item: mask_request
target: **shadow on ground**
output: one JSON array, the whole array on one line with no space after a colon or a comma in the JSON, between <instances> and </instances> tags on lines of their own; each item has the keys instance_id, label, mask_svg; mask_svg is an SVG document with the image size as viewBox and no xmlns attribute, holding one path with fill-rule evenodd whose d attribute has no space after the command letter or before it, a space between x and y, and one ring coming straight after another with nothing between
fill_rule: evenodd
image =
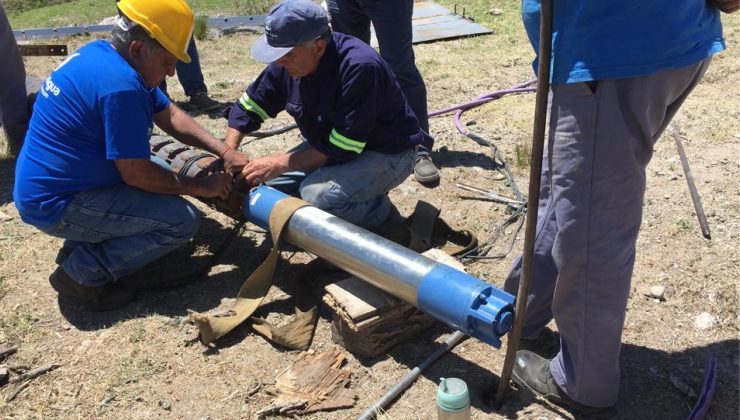
<instances>
[{"instance_id":1,"label":"shadow on ground","mask_svg":"<svg viewBox=\"0 0 740 420\"><path fill-rule=\"evenodd\" d=\"M13 201L12 194L13 190L15 167L16 159L2 158L0 161L0 206L3 206Z\"/></svg>"},{"instance_id":2,"label":"shadow on ground","mask_svg":"<svg viewBox=\"0 0 740 420\"><path fill-rule=\"evenodd\" d=\"M702 386L705 364L710 355L717 358L717 380L716 389L706 419L740 418L739 398L740 380L737 362L740 352L740 340L727 340L704 346L671 353L632 344L623 344L621 358L622 381L620 386L619 407L620 419L686 419L696 402L696 397L689 397L673 385L669 376L679 378L699 394ZM571 414L558 407L518 390L513 382L503 406L497 410L492 407L500 372L490 372L490 366L482 366L458 356L454 351L445 354L421 374L429 380L438 383L440 378L454 376L465 380L471 391L471 405L487 414L497 414L512 419L521 417L516 413L529 404L537 404L558 416L572 418ZM399 363L408 366L409 371L420 364L440 346L433 341L442 334L451 333L450 329L441 324L413 340L390 349L387 356L363 361L364 366L371 365L390 356ZM502 359L506 348L497 349L490 347L491 355L497 352Z\"/></svg>"},{"instance_id":3,"label":"shadow on ground","mask_svg":"<svg viewBox=\"0 0 740 420\"><path fill-rule=\"evenodd\" d=\"M173 290L157 292L143 292L132 302L119 309L107 312L97 313L87 311L78 304L64 300L59 301L60 311L67 320L78 329L86 331L105 328L119 321L134 318L145 317L155 314L176 317L184 316L186 309L204 312L219 306L223 298L236 296L241 284L266 256L269 251L269 241L258 241L250 236L242 234L234 237L218 258L216 264L228 265L228 269L209 275L205 273L189 277ZM177 276L188 273L196 273L201 269L212 263L214 254L219 252L219 247L234 233L231 226L223 226L210 218L204 217L201 227L193 241L193 245L184 247L165 257L161 265L147 274L154 276Z\"/></svg>"}]
</instances>

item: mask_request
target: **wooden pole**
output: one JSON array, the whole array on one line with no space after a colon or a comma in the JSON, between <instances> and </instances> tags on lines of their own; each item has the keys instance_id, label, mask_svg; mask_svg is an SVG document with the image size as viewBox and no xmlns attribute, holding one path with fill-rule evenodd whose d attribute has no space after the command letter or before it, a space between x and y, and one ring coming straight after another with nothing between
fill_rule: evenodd
<instances>
[{"instance_id":1,"label":"wooden pole","mask_svg":"<svg viewBox=\"0 0 740 420\"><path fill-rule=\"evenodd\" d=\"M546 128L549 89L552 37L552 0L542 0L541 4L537 83L534 123L526 222L524 247L522 258L522 269L516 301L514 326L508 336L506 354L494 404L497 408L501 406L509 386L514 361L519 342L525 314L530 281L532 276L532 270L537 221L537 216Z\"/></svg>"}]
</instances>

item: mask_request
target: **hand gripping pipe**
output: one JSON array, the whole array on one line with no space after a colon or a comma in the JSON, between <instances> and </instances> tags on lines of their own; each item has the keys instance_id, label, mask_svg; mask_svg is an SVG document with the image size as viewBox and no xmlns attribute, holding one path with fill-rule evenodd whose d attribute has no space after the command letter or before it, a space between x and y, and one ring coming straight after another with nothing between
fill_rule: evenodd
<instances>
[{"instance_id":1,"label":"hand gripping pipe","mask_svg":"<svg viewBox=\"0 0 740 420\"><path fill-rule=\"evenodd\" d=\"M513 323L513 311L514 297L482 280L444 264L439 263L314 207L302 207L295 212L284 229L283 239L290 243L327 260L338 267L383 290L413 305L422 311L458 330L498 348L501 344L500 338L510 330ZM264 185L252 190L245 199L243 210L250 222L267 229L269 225L269 216L276 204L287 195Z\"/></svg>"}]
</instances>

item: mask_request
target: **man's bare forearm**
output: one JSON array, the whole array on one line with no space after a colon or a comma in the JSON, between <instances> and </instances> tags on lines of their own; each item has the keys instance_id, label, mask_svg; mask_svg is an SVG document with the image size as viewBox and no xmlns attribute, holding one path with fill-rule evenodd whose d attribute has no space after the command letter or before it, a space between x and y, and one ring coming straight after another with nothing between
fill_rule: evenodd
<instances>
[{"instance_id":1,"label":"man's bare forearm","mask_svg":"<svg viewBox=\"0 0 740 420\"><path fill-rule=\"evenodd\" d=\"M168 134L185 144L210 151L220 157L227 151L227 146L222 142L203 129L193 118L173 104L171 104L168 108L154 115L155 123Z\"/></svg>"},{"instance_id":2,"label":"man's bare forearm","mask_svg":"<svg viewBox=\"0 0 740 420\"><path fill-rule=\"evenodd\" d=\"M152 193L172 195L187 195L208 197L221 194L223 189L221 183L211 177L201 178L195 178L179 175L165 169L146 159L123 159L114 161L124 182L128 185Z\"/></svg>"},{"instance_id":3,"label":"man's bare forearm","mask_svg":"<svg viewBox=\"0 0 740 420\"><path fill-rule=\"evenodd\" d=\"M226 137L224 142L227 146L236 150L239 146L241 142L245 135L245 134L236 129L228 126L227 130Z\"/></svg>"}]
</instances>

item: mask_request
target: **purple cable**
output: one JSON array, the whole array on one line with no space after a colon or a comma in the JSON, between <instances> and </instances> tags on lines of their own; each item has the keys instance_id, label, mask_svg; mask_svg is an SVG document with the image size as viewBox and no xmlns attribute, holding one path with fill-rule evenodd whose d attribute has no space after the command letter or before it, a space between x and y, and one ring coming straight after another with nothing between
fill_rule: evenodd
<instances>
[{"instance_id":1,"label":"purple cable","mask_svg":"<svg viewBox=\"0 0 740 420\"><path fill-rule=\"evenodd\" d=\"M535 92L535 88L527 87L537 81L535 80L532 80L508 89L491 92L480 96L469 102L455 105L441 110L435 111L429 114L429 117L435 117L455 111L460 110L466 110L499 98L504 95L512 93Z\"/></svg>"},{"instance_id":2,"label":"purple cable","mask_svg":"<svg viewBox=\"0 0 740 420\"><path fill-rule=\"evenodd\" d=\"M703 385L697 401L688 418L688 420L703 420L710 406L712 398L716 388L716 373L717 368L716 363L716 359L714 356L710 356L707 360Z\"/></svg>"}]
</instances>

